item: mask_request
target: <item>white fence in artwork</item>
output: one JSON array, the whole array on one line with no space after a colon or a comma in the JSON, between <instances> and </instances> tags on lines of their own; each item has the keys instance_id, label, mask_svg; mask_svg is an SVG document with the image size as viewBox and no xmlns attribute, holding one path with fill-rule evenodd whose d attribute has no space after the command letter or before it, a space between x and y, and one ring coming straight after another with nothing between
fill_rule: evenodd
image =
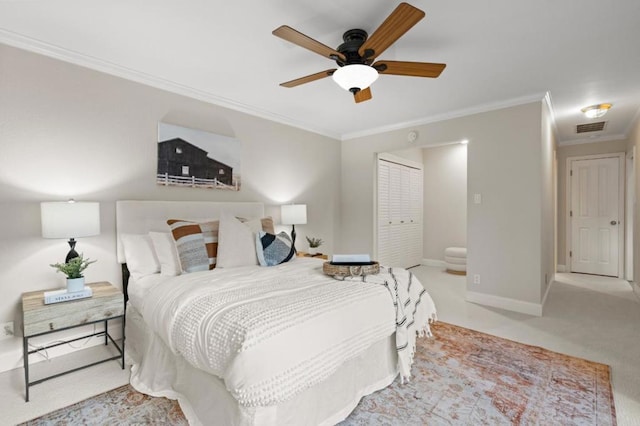
<instances>
[{"instance_id":1,"label":"white fence in artwork","mask_svg":"<svg viewBox=\"0 0 640 426\"><path fill-rule=\"evenodd\" d=\"M216 179L209 179L197 178L193 176L178 176L168 175L168 172L163 174L157 174L157 183L167 186L170 185L184 186L208 188L238 190L238 183L236 180L235 185L228 185L221 182Z\"/></svg>"}]
</instances>

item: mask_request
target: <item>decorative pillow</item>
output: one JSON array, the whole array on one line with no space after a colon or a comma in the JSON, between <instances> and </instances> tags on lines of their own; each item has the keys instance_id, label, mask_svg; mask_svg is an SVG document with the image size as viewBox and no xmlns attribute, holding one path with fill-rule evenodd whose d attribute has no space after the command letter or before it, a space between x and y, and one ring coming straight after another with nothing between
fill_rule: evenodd
<instances>
[{"instance_id":1,"label":"decorative pillow","mask_svg":"<svg viewBox=\"0 0 640 426\"><path fill-rule=\"evenodd\" d=\"M242 222L233 216L227 216L223 215L220 220L219 237L219 248L218 252L217 267L226 268L251 265L257 265L258 261L256 256L255 235L262 230L262 223L260 219Z\"/></svg>"},{"instance_id":2,"label":"decorative pillow","mask_svg":"<svg viewBox=\"0 0 640 426\"><path fill-rule=\"evenodd\" d=\"M274 223L272 217L268 216L267 217L261 218L260 221L261 226L262 230L268 233L275 234L274 225ZM244 223L248 222L248 220L244 218L238 217L237 218L240 222Z\"/></svg>"},{"instance_id":3,"label":"decorative pillow","mask_svg":"<svg viewBox=\"0 0 640 426\"><path fill-rule=\"evenodd\" d=\"M177 250L171 233L165 232L149 232L149 235L152 241L160 266L161 275L172 276L181 275L181 268Z\"/></svg>"},{"instance_id":4,"label":"decorative pillow","mask_svg":"<svg viewBox=\"0 0 640 426\"><path fill-rule=\"evenodd\" d=\"M160 264L155 252L151 239L148 235L140 234L122 234L121 238L127 262L127 266L131 275L135 279L139 279L140 277L160 272Z\"/></svg>"},{"instance_id":5,"label":"decorative pillow","mask_svg":"<svg viewBox=\"0 0 640 426\"><path fill-rule=\"evenodd\" d=\"M260 231L256 237L256 250L258 259L261 266L274 266L291 260L295 255L295 249L290 238L285 231L276 235Z\"/></svg>"},{"instance_id":6,"label":"decorative pillow","mask_svg":"<svg viewBox=\"0 0 640 426\"><path fill-rule=\"evenodd\" d=\"M166 221L171 229L172 234L178 254L182 271L187 273L212 269L216 268L216 262L218 247L218 237L219 221L213 221L202 223L173 219Z\"/></svg>"}]
</instances>

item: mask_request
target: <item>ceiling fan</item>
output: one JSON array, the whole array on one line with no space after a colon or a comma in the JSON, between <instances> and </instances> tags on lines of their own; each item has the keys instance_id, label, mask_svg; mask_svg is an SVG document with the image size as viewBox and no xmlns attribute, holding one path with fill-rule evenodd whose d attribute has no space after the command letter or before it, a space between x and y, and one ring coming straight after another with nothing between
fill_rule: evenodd
<instances>
[{"instance_id":1,"label":"ceiling fan","mask_svg":"<svg viewBox=\"0 0 640 426\"><path fill-rule=\"evenodd\" d=\"M280 84L281 86L290 88L331 76L338 85L353 93L356 103L363 102L372 98L370 86L381 74L437 78L445 68L447 64L381 60L374 62L374 60L425 16L423 11L406 3L401 3L374 32L370 37L363 29L352 29L345 32L343 36L343 43L335 50L303 34L288 26L284 25L273 31L273 35L319 54L336 62L338 68L329 69Z\"/></svg>"}]
</instances>

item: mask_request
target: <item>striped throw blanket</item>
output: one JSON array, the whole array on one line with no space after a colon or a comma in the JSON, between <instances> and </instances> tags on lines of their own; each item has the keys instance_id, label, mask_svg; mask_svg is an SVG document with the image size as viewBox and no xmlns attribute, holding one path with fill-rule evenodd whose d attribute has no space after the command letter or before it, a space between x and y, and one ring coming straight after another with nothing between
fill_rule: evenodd
<instances>
[{"instance_id":1,"label":"striped throw blanket","mask_svg":"<svg viewBox=\"0 0 640 426\"><path fill-rule=\"evenodd\" d=\"M411 375L410 370L415 353L417 335L433 337L428 324L437 320L436 308L433 301L417 278L408 270L401 268L392 268L380 266L380 274L350 277L346 277L345 280L356 281L379 284L387 288L392 298L396 317L396 346L398 353L398 365L402 382L409 379Z\"/></svg>"}]
</instances>

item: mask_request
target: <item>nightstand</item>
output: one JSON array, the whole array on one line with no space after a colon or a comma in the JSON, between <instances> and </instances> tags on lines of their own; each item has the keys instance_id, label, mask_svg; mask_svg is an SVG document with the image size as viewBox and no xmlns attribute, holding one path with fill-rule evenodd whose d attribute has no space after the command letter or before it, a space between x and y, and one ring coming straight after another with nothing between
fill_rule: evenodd
<instances>
[{"instance_id":1,"label":"nightstand","mask_svg":"<svg viewBox=\"0 0 640 426\"><path fill-rule=\"evenodd\" d=\"M304 252L298 252L297 255L299 257L311 257L321 259L328 260L328 255L326 254L322 254L320 253L312 255L308 253Z\"/></svg>"},{"instance_id":2,"label":"nightstand","mask_svg":"<svg viewBox=\"0 0 640 426\"><path fill-rule=\"evenodd\" d=\"M22 298L23 322L24 335L23 340L23 349L26 395L25 400L29 402L29 387L59 376L105 362L118 359L122 361L122 369L125 369L124 356L124 347L125 305L123 293L111 284L107 282L99 282L86 285L92 288L93 293L92 297L65 302L44 305L44 291L38 291L23 293ZM104 336L104 344L108 345L110 341L118 351L117 355L31 382L29 380L29 356L40 351L93 336ZM28 342L30 338L97 323L104 323L104 331L96 332L72 339L63 341L59 341L37 349L29 350ZM108 321L122 318L122 343L120 347L108 332Z\"/></svg>"}]
</instances>

